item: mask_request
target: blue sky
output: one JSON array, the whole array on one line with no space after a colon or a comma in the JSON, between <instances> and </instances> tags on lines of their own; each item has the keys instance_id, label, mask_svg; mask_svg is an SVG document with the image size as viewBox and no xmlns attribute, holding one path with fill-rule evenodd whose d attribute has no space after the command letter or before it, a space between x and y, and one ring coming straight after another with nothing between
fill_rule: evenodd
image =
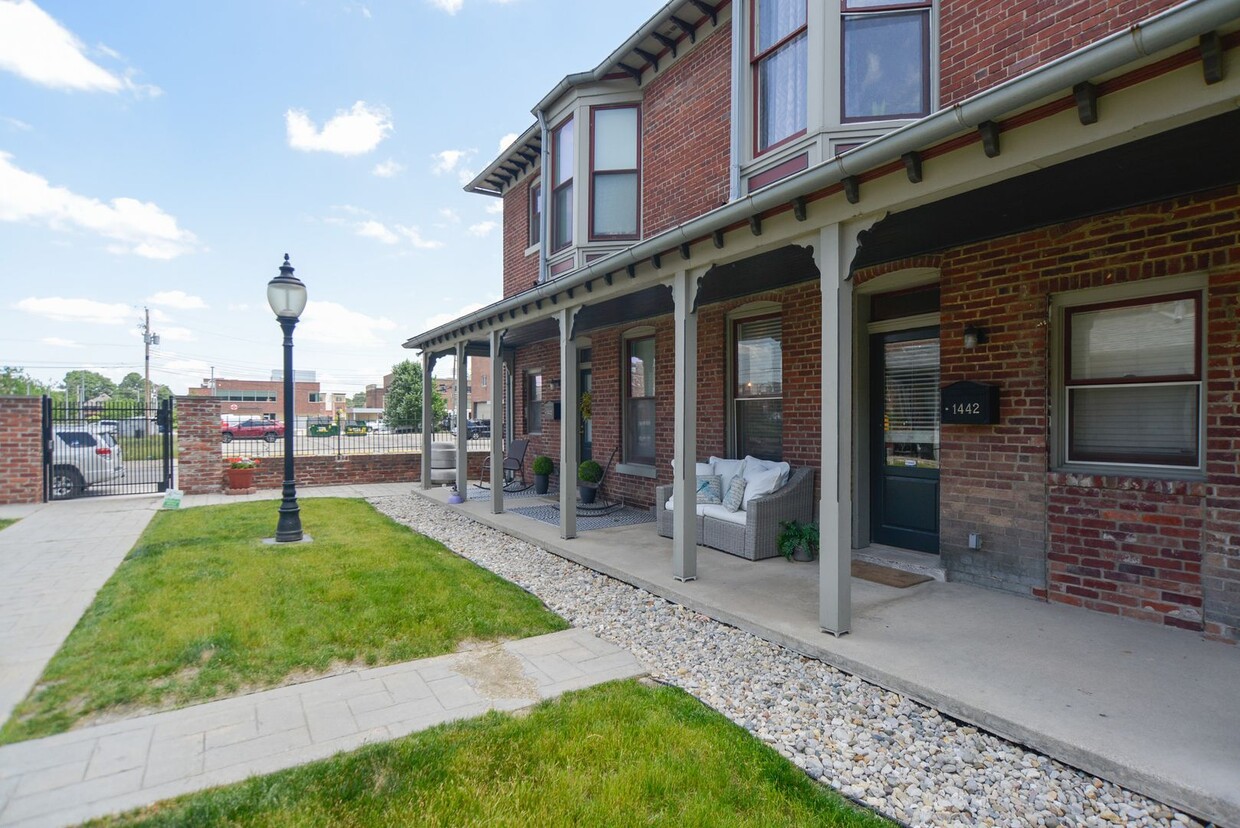
<instances>
[{"instance_id":1,"label":"blue sky","mask_svg":"<svg viewBox=\"0 0 1240 828\"><path fill-rule=\"evenodd\" d=\"M149 304L161 345L152 352L152 377L182 392L208 375L265 379L280 360L278 328L266 306L265 287L286 251L309 290L310 304L297 333L297 368L317 370L325 391L357 391L411 353L399 347L406 337L500 296L501 239L497 200L462 192L462 184L498 154L501 139L532 124L531 107L564 75L593 68L662 5L658 2L602 4L549 0L262 0L195 2L120 0L0 0L0 364L23 366L40 380L60 379L69 368L93 368L116 379L142 367L141 309Z\"/></svg>"}]
</instances>

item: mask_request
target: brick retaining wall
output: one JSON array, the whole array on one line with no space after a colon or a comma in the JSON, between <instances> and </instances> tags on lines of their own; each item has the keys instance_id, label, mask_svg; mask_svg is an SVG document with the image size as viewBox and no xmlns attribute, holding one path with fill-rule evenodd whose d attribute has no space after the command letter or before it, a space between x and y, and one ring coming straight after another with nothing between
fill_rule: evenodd
<instances>
[{"instance_id":1,"label":"brick retaining wall","mask_svg":"<svg viewBox=\"0 0 1240 828\"><path fill-rule=\"evenodd\" d=\"M0 466L0 504L40 503L43 498L42 452L42 410L40 397L0 396L0 446L3 450L4 462Z\"/></svg>"}]
</instances>

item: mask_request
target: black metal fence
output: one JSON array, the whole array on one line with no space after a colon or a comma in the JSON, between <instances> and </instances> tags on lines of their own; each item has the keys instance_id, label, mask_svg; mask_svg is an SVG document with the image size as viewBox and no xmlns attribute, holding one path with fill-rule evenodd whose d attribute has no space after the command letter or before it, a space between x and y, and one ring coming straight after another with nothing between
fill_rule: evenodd
<instances>
[{"instance_id":1,"label":"black metal fence","mask_svg":"<svg viewBox=\"0 0 1240 828\"><path fill-rule=\"evenodd\" d=\"M333 456L420 453L425 443L421 430L413 427L376 427L366 424L333 423L329 425L312 422L294 430L294 454L298 456ZM284 425L273 420L264 424L245 427L241 424L221 425L221 454L224 458L237 456L263 458L284 456ZM469 451L489 451L491 447L490 427L472 426L467 431L467 447ZM455 448L457 437L453 430L433 431L430 442L450 443Z\"/></svg>"},{"instance_id":2,"label":"black metal fence","mask_svg":"<svg viewBox=\"0 0 1240 828\"><path fill-rule=\"evenodd\" d=\"M43 397L44 496L46 500L105 495L156 493L166 491L173 483L176 447L172 401L168 399L153 407L127 401L109 401L98 404L66 403Z\"/></svg>"}]
</instances>

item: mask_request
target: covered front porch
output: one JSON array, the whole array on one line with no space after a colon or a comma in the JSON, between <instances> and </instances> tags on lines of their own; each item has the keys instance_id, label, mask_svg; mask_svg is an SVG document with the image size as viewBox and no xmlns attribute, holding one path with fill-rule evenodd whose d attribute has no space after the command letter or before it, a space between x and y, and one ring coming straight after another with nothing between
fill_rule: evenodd
<instances>
[{"instance_id":1,"label":"covered front porch","mask_svg":"<svg viewBox=\"0 0 1240 828\"><path fill-rule=\"evenodd\" d=\"M946 714L1035 749L1061 761L1221 824L1240 824L1240 753L1240 709L1231 703L1228 689L1240 683L1240 651L1184 630L1167 629L964 584L932 581L902 590L850 578L853 614L858 623L849 637L823 636L818 622L818 564L792 564L779 558L754 563L701 546L696 549L704 577L686 584L672 576L670 545L648 524L587 531L566 542L556 527L515 513L492 514L488 500L447 506L448 489L415 493L547 551L925 703Z\"/></svg>"}]
</instances>

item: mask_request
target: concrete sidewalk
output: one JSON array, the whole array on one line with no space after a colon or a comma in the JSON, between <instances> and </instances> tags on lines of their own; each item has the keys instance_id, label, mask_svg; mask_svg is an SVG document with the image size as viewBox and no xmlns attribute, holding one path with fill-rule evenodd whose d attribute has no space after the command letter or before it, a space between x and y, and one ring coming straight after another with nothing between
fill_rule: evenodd
<instances>
[{"instance_id":1,"label":"concrete sidewalk","mask_svg":"<svg viewBox=\"0 0 1240 828\"><path fill-rule=\"evenodd\" d=\"M932 582L901 590L853 578L854 632L837 639L818 627L818 565L788 563L781 558L752 562L699 546L698 581L683 584L672 579L671 543L648 525L588 531L569 541L560 539L557 527L511 513L491 515L489 501L449 507L522 540L922 702L942 712L1185 811L1227 825L1240 826L1240 705L1235 700L1240 681L1240 647L1203 640L1199 635L957 583ZM444 504L446 490L413 493Z\"/></svg>"},{"instance_id":2,"label":"concrete sidewalk","mask_svg":"<svg viewBox=\"0 0 1240 828\"><path fill-rule=\"evenodd\" d=\"M358 671L244 696L89 728L0 748L0 826L55 826L71 824L317 760L372 742L385 741L449 721L477 716L491 710L512 711L567 692L607 681L641 676L645 671L631 654L578 628L434 658Z\"/></svg>"}]
</instances>

